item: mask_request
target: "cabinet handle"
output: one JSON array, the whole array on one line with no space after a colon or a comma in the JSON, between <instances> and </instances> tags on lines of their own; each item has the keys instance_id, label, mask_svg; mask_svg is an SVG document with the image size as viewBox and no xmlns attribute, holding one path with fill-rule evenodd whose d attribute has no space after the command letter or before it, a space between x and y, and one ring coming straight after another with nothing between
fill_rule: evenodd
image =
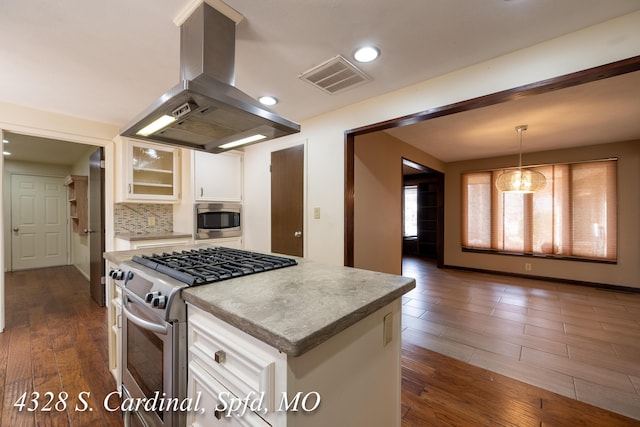
<instances>
[{"instance_id":1,"label":"cabinet handle","mask_svg":"<svg viewBox=\"0 0 640 427\"><path fill-rule=\"evenodd\" d=\"M132 188L131 184L128 184L128 192L130 193L132 192Z\"/></svg>"},{"instance_id":2,"label":"cabinet handle","mask_svg":"<svg viewBox=\"0 0 640 427\"><path fill-rule=\"evenodd\" d=\"M214 357L215 362L221 364L226 362L226 354L223 350L219 350L215 352Z\"/></svg>"},{"instance_id":3,"label":"cabinet handle","mask_svg":"<svg viewBox=\"0 0 640 427\"><path fill-rule=\"evenodd\" d=\"M201 198L203 195L203 187L201 187L200 196Z\"/></svg>"}]
</instances>

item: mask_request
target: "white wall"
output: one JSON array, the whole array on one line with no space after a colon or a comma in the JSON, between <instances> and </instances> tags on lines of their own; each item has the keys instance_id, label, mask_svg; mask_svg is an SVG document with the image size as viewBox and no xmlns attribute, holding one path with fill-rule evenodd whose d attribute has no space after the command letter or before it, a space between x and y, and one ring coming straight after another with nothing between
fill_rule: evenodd
<instances>
[{"instance_id":1,"label":"white wall","mask_svg":"<svg viewBox=\"0 0 640 427\"><path fill-rule=\"evenodd\" d=\"M312 218L313 207L321 207L322 216L320 220L308 219L307 224L305 257L338 265L343 263L344 197L344 131L473 98L640 55L640 11L500 57L357 104L303 121L301 133L245 148L245 247L263 250L269 247L270 233L265 213L269 205L269 187L268 170L270 150L307 140L307 218Z\"/></svg>"}]
</instances>

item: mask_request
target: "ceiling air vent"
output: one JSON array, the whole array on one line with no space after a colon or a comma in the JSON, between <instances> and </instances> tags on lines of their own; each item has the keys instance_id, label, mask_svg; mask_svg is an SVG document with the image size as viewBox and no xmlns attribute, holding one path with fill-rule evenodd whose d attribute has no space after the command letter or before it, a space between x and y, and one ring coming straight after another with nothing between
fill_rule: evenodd
<instances>
[{"instance_id":1,"label":"ceiling air vent","mask_svg":"<svg viewBox=\"0 0 640 427\"><path fill-rule=\"evenodd\" d=\"M335 57L317 66L310 69L299 75L299 78L330 94L335 94L363 83L368 82L371 78L340 55Z\"/></svg>"}]
</instances>

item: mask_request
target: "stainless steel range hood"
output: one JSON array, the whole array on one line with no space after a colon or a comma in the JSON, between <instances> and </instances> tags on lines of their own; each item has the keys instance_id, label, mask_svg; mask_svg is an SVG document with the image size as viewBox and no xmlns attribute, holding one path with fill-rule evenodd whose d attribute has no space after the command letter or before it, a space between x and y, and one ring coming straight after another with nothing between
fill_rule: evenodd
<instances>
[{"instance_id":1,"label":"stainless steel range hood","mask_svg":"<svg viewBox=\"0 0 640 427\"><path fill-rule=\"evenodd\" d=\"M252 98L234 87L235 37L235 22L224 14L203 2L181 26L181 56L180 60L181 82L163 95L120 132L123 136L217 153L242 145L264 141L299 132L300 125L277 115ZM154 123L160 123L153 129Z\"/></svg>"}]
</instances>

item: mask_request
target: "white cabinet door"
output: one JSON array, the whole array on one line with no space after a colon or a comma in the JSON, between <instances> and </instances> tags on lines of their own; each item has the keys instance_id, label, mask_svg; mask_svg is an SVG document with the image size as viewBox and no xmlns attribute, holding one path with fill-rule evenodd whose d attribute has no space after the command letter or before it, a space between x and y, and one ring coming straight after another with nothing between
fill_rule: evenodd
<instances>
[{"instance_id":1,"label":"white cabinet door","mask_svg":"<svg viewBox=\"0 0 640 427\"><path fill-rule=\"evenodd\" d=\"M158 202L177 202L179 198L179 163L180 149L154 144L145 143L130 139L121 138L116 142L119 153L120 164L115 178L120 181L117 197L117 201Z\"/></svg>"},{"instance_id":2,"label":"white cabinet door","mask_svg":"<svg viewBox=\"0 0 640 427\"><path fill-rule=\"evenodd\" d=\"M194 154L194 197L196 201L227 201L242 202L242 155L237 153L228 152L217 154L195 151Z\"/></svg>"}]
</instances>

